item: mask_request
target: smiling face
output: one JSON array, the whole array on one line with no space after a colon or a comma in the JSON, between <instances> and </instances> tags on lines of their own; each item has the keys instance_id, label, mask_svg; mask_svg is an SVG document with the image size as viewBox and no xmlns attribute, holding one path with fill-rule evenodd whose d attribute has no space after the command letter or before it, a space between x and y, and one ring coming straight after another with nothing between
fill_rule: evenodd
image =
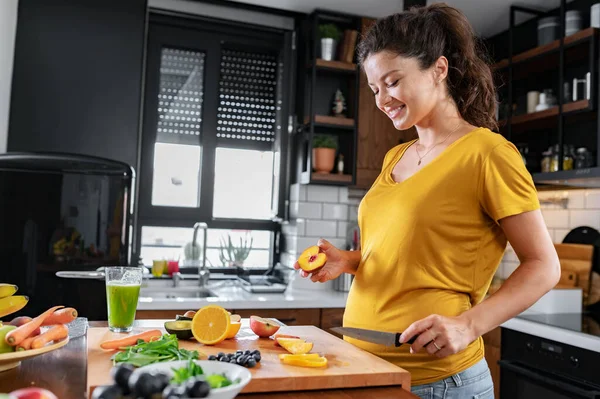
<instances>
[{"instance_id":1,"label":"smiling face","mask_svg":"<svg viewBox=\"0 0 600 399\"><path fill-rule=\"evenodd\" d=\"M443 80L447 74L447 60L442 56L429 68L422 71L416 58L405 57L386 51L382 51L368 56L363 65L369 85L375 95L377 107L391 119L396 129L405 130L415 125L419 126L428 124L428 120L432 118L434 109L447 95Z\"/></svg>"}]
</instances>

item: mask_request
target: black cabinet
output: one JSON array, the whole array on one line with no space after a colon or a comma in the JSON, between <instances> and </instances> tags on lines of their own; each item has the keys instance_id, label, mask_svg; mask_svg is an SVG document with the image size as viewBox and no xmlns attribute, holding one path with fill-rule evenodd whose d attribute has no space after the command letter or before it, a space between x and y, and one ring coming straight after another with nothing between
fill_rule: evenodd
<instances>
[{"instance_id":1,"label":"black cabinet","mask_svg":"<svg viewBox=\"0 0 600 399\"><path fill-rule=\"evenodd\" d=\"M147 12L147 0L98 0L81 2L66 0L28 0L19 2L7 151L49 151L68 152L99 156L121 161L136 167L137 159L143 77L145 31Z\"/></svg>"}]
</instances>

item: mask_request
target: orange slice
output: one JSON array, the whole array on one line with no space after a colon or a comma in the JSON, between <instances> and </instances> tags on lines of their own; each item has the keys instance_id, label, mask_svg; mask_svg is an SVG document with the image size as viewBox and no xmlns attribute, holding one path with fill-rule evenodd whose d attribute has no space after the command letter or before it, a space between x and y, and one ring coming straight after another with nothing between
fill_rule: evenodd
<instances>
[{"instance_id":1,"label":"orange slice","mask_svg":"<svg viewBox=\"0 0 600 399\"><path fill-rule=\"evenodd\" d=\"M214 345L219 343L226 339L231 323L229 314L225 309L217 305L208 305L198 310L194 316L192 322L192 332L197 341L206 345Z\"/></svg>"},{"instance_id":2,"label":"orange slice","mask_svg":"<svg viewBox=\"0 0 600 399\"><path fill-rule=\"evenodd\" d=\"M230 339L235 337L239 331L241 327L241 323L232 321L227 332L226 339Z\"/></svg>"},{"instance_id":3,"label":"orange slice","mask_svg":"<svg viewBox=\"0 0 600 399\"><path fill-rule=\"evenodd\" d=\"M285 364L303 367L318 368L322 368L327 367L327 358L319 356L315 357L309 357L303 358L297 357L300 355L280 355L280 360Z\"/></svg>"},{"instance_id":4,"label":"orange slice","mask_svg":"<svg viewBox=\"0 0 600 399\"><path fill-rule=\"evenodd\" d=\"M284 338L278 337L277 341L281 347L282 347L292 354L307 354L313 347L313 343L304 341L306 340L300 339L288 338Z\"/></svg>"}]
</instances>

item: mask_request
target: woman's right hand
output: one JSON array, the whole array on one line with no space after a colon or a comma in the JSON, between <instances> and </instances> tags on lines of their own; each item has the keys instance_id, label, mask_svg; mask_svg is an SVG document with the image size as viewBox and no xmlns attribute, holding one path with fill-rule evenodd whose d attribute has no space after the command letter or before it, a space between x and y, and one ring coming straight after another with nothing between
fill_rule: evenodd
<instances>
[{"instance_id":1,"label":"woman's right hand","mask_svg":"<svg viewBox=\"0 0 600 399\"><path fill-rule=\"evenodd\" d=\"M336 278L349 270L349 261L345 255L345 251L340 250L326 240L320 239L317 244L321 252L326 253L327 259L323 267L322 267L315 273L310 274L301 269L297 261L294 263L294 269L299 270L302 277L310 277L313 282L325 282Z\"/></svg>"}]
</instances>

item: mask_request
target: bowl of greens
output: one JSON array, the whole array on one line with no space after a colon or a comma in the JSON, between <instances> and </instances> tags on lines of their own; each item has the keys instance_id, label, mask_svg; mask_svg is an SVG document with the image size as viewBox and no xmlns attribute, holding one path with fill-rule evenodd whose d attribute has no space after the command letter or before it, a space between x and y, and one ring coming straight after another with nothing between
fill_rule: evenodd
<instances>
[{"instance_id":1,"label":"bowl of greens","mask_svg":"<svg viewBox=\"0 0 600 399\"><path fill-rule=\"evenodd\" d=\"M172 398L190 398L231 399L236 397L239 393L251 380L251 373L247 368L236 364L204 360L184 360L153 363L139 368L133 368L127 364L117 365L112 372L115 385L128 388L133 397Z\"/></svg>"}]
</instances>

